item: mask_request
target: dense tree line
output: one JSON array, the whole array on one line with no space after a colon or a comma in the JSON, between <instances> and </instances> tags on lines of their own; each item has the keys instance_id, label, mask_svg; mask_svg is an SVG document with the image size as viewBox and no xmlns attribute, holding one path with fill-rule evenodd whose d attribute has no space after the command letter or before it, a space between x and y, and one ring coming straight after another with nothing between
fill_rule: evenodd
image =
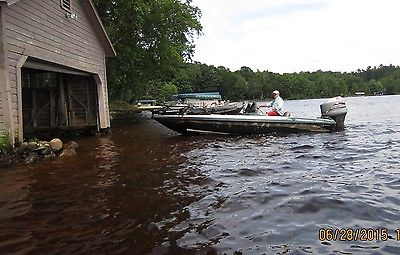
<instances>
[{"instance_id":1,"label":"dense tree line","mask_svg":"<svg viewBox=\"0 0 400 255\"><path fill-rule=\"evenodd\" d=\"M357 92L365 92L367 96L375 93L396 94L400 93L400 67L390 66L369 67L365 70L359 70L349 73L315 71L317 72L310 72L290 73L280 74L267 71L254 71L248 67L243 67L239 70L233 72L221 66L216 67L198 63L189 63L181 68L174 79L170 81L170 84L174 84L179 92L188 92L219 91L225 98L233 100L254 99L262 99L269 96L269 93L276 89L280 90L283 97L289 99L320 98L342 95L346 96L353 95Z\"/></svg>"},{"instance_id":2,"label":"dense tree line","mask_svg":"<svg viewBox=\"0 0 400 255\"><path fill-rule=\"evenodd\" d=\"M365 70L359 70L350 73L330 72L321 71L279 74L267 71L254 71L248 67L243 67L239 70L233 71L221 66L217 67L190 61L194 51L194 39L201 34L202 27L199 21L201 13L199 9L191 4L191 0L121 0L116 1L102 0L94 0L100 16L104 23L118 54L116 58L109 59L107 64L110 98L128 101L142 98L154 98L160 101L169 100L171 95L177 93L219 91L225 99L235 100L252 99L262 99L268 97L272 90L279 89L284 98L291 99L330 97L340 95L352 95L356 92L364 92L368 95L379 92L386 94L395 94L400 93L400 66L389 66L369 67Z\"/></svg>"}]
</instances>

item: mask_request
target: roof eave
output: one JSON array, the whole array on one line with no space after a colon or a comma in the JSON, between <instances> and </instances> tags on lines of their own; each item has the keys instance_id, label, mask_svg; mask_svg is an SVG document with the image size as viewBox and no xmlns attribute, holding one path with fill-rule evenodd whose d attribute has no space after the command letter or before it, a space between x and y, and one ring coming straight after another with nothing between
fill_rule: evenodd
<instances>
[{"instance_id":1,"label":"roof eave","mask_svg":"<svg viewBox=\"0 0 400 255\"><path fill-rule=\"evenodd\" d=\"M91 0L81 0L83 8L85 9L85 11L88 15L89 20L90 20L95 27L96 32L100 35L101 35L100 40L104 47L106 57L114 57L116 56L116 52L109 37L101 20L96 10L96 9Z\"/></svg>"}]
</instances>

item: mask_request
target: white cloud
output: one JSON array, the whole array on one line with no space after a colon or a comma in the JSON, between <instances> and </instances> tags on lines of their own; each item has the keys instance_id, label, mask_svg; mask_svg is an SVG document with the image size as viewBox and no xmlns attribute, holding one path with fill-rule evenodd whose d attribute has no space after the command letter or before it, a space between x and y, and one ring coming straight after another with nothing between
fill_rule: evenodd
<instances>
[{"instance_id":1,"label":"white cloud","mask_svg":"<svg viewBox=\"0 0 400 255\"><path fill-rule=\"evenodd\" d=\"M242 66L248 66L253 69L268 70L275 72L290 72L322 70L343 71L353 71L358 69L381 64L400 64L400 35L397 31L397 24L400 24L400 16L396 13L400 8L400 1L392 0L288 0L195 0L194 4L201 8L203 13L202 21L204 35L197 40L195 60L212 65L222 65L234 70L238 69Z\"/></svg>"}]
</instances>

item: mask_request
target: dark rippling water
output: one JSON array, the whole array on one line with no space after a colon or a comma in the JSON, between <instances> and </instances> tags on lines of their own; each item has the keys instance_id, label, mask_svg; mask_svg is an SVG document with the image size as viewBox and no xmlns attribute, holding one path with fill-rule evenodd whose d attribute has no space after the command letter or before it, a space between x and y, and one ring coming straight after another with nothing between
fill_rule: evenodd
<instances>
[{"instance_id":1,"label":"dark rippling water","mask_svg":"<svg viewBox=\"0 0 400 255\"><path fill-rule=\"evenodd\" d=\"M395 230L400 227L400 96L345 98L349 111L344 132L323 134L296 134L281 136L179 136L150 119L134 120L124 125L116 125L110 135L78 139L80 146L78 156L68 159L51 161L31 166L20 166L0 171L0 254L238 254L400 254L400 243ZM319 229L329 227L335 229L356 228L388 229L388 241L320 241ZM297 116L318 117L320 100L286 101L286 108Z\"/></svg>"}]
</instances>

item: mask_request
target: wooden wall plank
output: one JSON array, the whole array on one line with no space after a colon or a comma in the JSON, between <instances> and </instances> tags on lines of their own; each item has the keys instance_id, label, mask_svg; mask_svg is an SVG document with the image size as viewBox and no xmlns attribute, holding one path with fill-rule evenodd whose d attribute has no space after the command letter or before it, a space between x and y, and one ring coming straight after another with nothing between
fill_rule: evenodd
<instances>
[{"instance_id":1,"label":"wooden wall plank","mask_svg":"<svg viewBox=\"0 0 400 255\"><path fill-rule=\"evenodd\" d=\"M90 46L97 47L102 49L100 42L91 27L91 26L85 16L78 17L77 21L66 18L65 13L67 12L58 12L52 11L59 8L54 1L45 0L45 1L42 0L36 4L34 4L30 1L26 3L22 4L16 4L12 11L16 12L18 17L29 20L34 23L42 25L49 33L55 27L59 29L58 32L67 36L75 36L81 39L85 39L84 43L91 44ZM76 24L84 24L89 29L85 30L80 30ZM49 10L50 6L53 8Z\"/></svg>"},{"instance_id":2,"label":"wooden wall plank","mask_svg":"<svg viewBox=\"0 0 400 255\"><path fill-rule=\"evenodd\" d=\"M54 25L48 26L44 24L38 23L32 23L35 21L31 18L20 16L23 15L17 12L15 13L11 13L7 15L8 29L19 32L32 40L45 40L45 39L53 41L50 45L53 45L54 43L63 45L67 47L76 48L76 50L83 52L89 52L94 55L100 57L103 52L101 46L95 41L84 39L82 41L82 36L76 35L72 33L68 33ZM25 25L26 23L31 23L27 28Z\"/></svg>"},{"instance_id":3,"label":"wooden wall plank","mask_svg":"<svg viewBox=\"0 0 400 255\"><path fill-rule=\"evenodd\" d=\"M64 48L55 46L50 44L45 44L37 40L31 41L28 44L24 35L14 31L10 30L7 33L7 37L9 44L18 47L25 48L24 53L26 55L32 53L36 51L40 51L39 55L40 54L45 56L50 55L48 54L57 56L56 60L62 57L68 59L73 62L77 61L86 65L94 66L92 67L97 70L102 68L101 62L99 65L99 61L92 59L83 56L83 54L78 54L70 52Z\"/></svg>"},{"instance_id":4,"label":"wooden wall plank","mask_svg":"<svg viewBox=\"0 0 400 255\"><path fill-rule=\"evenodd\" d=\"M102 91L98 98L99 104L103 104L101 120L101 128L105 128L109 127L107 87L105 64L105 51L98 36L83 9L80 0L71 0L72 6L72 13L76 14L78 18L76 20L65 17L66 11L61 8L59 0L32 0L28 1L20 1L4 9L5 28L4 40L8 48L7 57L9 64L8 68L10 89L10 102L15 128L20 127L22 120L22 109L20 100L22 91L21 93L19 86L21 78L18 78L20 68L16 67L23 57L31 57L80 70L97 75L101 81L100 87L96 92ZM5 104L1 102L4 97L0 96L0 107ZM0 116L3 114L0 109ZM3 119L0 118L0 124Z\"/></svg>"}]
</instances>

